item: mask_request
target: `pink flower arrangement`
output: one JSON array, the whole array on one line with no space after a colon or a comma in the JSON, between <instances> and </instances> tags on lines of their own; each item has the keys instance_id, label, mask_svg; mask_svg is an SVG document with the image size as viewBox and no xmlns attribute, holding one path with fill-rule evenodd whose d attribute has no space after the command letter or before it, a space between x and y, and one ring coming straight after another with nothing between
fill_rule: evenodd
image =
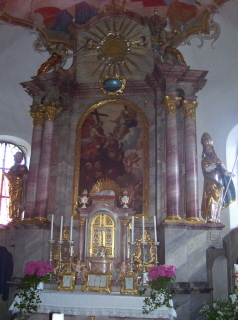
<instances>
[{"instance_id":1,"label":"pink flower arrangement","mask_svg":"<svg viewBox=\"0 0 238 320\"><path fill-rule=\"evenodd\" d=\"M35 261L37 262L32 261L30 262L28 262L25 267L24 272L27 275L31 275L29 276L35 275L39 277L43 277L47 275L49 272L53 272L54 268L55 267L51 264L46 263L42 261Z\"/></svg>"},{"instance_id":2,"label":"pink flower arrangement","mask_svg":"<svg viewBox=\"0 0 238 320\"><path fill-rule=\"evenodd\" d=\"M163 265L158 265L160 266L155 266L150 268L148 275L148 278L152 280L156 280L161 277L163 277L174 278L175 276L176 267L175 266Z\"/></svg>"},{"instance_id":3,"label":"pink flower arrangement","mask_svg":"<svg viewBox=\"0 0 238 320\"><path fill-rule=\"evenodd\" d=\"M144 304L142 308L144 314L148 314L158 308L162 306L166 306L170 309L172 307L171 302L173 297L170 291L170 286L173 281L175 281L176 277L175 275L176 267L171 265L161 265L155 266L150 268L148 275L149 280L148 283L150 286L151 291L149 297L144 298ZM145 294L146 289L140 292Z\"/></svg>"}]
</instances>

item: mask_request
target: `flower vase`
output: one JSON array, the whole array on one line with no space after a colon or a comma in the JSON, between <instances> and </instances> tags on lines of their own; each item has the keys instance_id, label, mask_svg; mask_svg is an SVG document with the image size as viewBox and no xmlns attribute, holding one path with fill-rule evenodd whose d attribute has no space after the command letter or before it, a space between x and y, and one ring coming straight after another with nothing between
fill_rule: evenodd
<instances>
[{"instance_id":1,"label":"flower vase","mask_svg":"<svg viewBox=\"0 0 238 320\"><path fill-rule=\"evenodd\" d=\"M37 290L38 290L42 291L44 288L44 283L43 282L39 282L37 286Z\"/></svg>"}]
</instances>

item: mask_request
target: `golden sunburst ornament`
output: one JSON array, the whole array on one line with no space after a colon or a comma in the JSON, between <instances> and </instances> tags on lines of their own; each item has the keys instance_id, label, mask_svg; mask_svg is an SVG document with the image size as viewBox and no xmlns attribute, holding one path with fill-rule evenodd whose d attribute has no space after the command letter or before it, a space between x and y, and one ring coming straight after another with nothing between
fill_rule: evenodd
<instances>
[{"instance_id":1,"label":"golden sunburst ornament","mask_svg":"<svg viewBox=\"0 0 238 320\"><path fill-rule=\"evenodd\" d=\"M153 56L150 41L150 34L148 26L143 26L138 22L126 16L121 16L119 17L109 17L98 22L88 30L82 31L78 34L78 48L83 48L79 53L78 62L81 66L78 68L77 81L80 82L95 82L95 75L98 75L98 79L107 76L119 75L128 80L131 79L138 80L149 72L153 70Z\"/></svg>"},{"instance_id":2,"label":"golden sunburst ornament","mask_svg":"<svg viewBox=\"0 0 238 320\"><path fill-rule=\"evenodd\" d=\"M125 62L125 56L129 54L131 51L131 42L119 32L109 32L106 37L102 40L97 48L97 50L99 54L97 57L98 60L101 61L103 60L108 66L113 66L118 65Z\"/></svg>"}]
</instances>

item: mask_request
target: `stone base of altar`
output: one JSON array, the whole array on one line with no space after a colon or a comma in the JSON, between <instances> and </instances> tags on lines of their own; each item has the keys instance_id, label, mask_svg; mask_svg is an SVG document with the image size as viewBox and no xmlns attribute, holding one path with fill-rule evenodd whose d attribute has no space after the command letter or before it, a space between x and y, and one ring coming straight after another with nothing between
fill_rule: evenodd
<instances>
[{"instance_id":1,"label":"stone base of altar","mask_svg":"<svg viewBox=\"0 0 238 320\"><path fill-rule=\"evenodd\" d=\"M37 314L33 315L32 319L48 320L51 313L61 313L65 315L65 320L69 319L80 320L89 319L90 316L94 316L96 320L105 319L110 317L110 319L124 318L125 319L129 318L144 319L166 319L173 320L176 316L176 312L172 307L170 308L163 306L148 314L143 314L142 311L143 302L145 298L143 296L114 293L108 294L100 292L87 292L85 293L76 291L74 292L61 292L53 290L45 290L40 293L41 304L39 305ZM9 309L14 313L18 312L18 310L14 308L14 301ZM36 317L41 316L41 319ZM173 302L171 300L171 307Z\"/></svg>"}]
</instances>

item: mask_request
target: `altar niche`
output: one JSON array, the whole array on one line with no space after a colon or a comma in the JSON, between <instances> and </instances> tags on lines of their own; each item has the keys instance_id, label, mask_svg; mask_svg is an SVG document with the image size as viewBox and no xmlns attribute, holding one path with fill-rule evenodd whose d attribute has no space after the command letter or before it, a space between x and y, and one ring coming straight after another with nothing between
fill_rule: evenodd
<instances>
[{"instance_id":1,"label":"altar niche","mask_svg":"<svg viewBox=\"0 0 238 320\"><path fill-rule=\"evenodd\" d=\"M102 179L111 180L118 184L121 193L126 190L131 200L130 207L135 211L136 215L139 220L143 214L147 220L149 217L149 174L148 170L149 166L149 130L148 121L142 110L136 105L128 100L120 99L114 99L112 100L104 100L91 106L82 116L77 126L75 151L74 174L73 212L76 212L79 197L86 189L89 194L95 183ZM123 207L119 200L116 204L117 207Z\"/></svg>"}]
</instances>

